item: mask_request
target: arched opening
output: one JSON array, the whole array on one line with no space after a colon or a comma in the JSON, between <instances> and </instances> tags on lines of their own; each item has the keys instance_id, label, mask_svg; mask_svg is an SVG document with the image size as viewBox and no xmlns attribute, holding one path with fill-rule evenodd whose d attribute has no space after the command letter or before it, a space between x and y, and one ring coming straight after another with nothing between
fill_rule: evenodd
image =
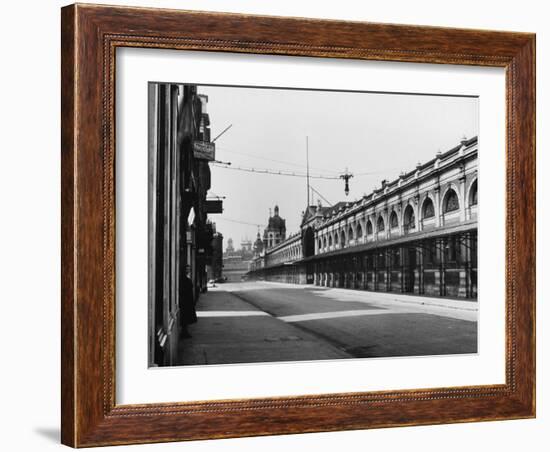
<instances>
[{"instance_id":1,"label":"arched opening","mask_svg":"<svg viewBox=\"0 0 550 452\"><path fill-rule=\"evenodd\" d=\"M326 248L327 246L327 239L325 236L323 239L323 247Z\"/></svg>"},{"instance_id":2,"label":"arched opening","mask_svg":"<svg viewBox=\"0 0 550 452\"><path fill-rule=\"evenodd\" d=\"M434 217L435 215L434 205L431 199L432 198L427 197L423 204L422 211L422 219L428 219Z\"/></svg>"},{"instance_id":3,"label":"arched opening","mask_svg":"<svg viewBox=\"0 0 550 452\"><path fill-rule=\"evenodd\" d=\"M362 228L360 223L357 224L356 235L356 239L361 239L363 235L363 233Z\"/></svg>"},{"instance_id":4,"label":"arched opening","mask_svg":"<svg viewBox=\"0 0 550 452\"><path fill-rule=\"evenodd\" d=\"M332 235L329 235L328 242L329 247L332 247L333 243Z\"/></svg>"},{"instance_id":5,"label":"arched opening","mask_svg":"<svg viewBox=\"0 0 550 452\"><path fill-rule=\"evenodd\" d=\"M408 232L415 229L415 219L414 210L412 206L411 205L407 205L404 212L404 232Z\"/></svg>"},{"instance_id":6,"label":"arched opening","mask_svg":"<svg viewBox=\"0 0 550 452\"><path fill-rule=\"evenodd\" d=\"M390 216L390 228L393 229L398 227L398 219L397 215L395 211L392 211L391 215Z\"/></svg>"},{"instance_id":7,"label":"arched opening","mask_svg":"<svg viewBox=\"0 0 550 452\"><path fill-rule=\"evenodd\" d=\"M471 186L469 196L469 205L472 206L477 206L478 202L478 188L477 179L476 179Z\"/></svg>"},{"instance_id":8,"label":"arched opening","mask_svg":"<svg viewBox=\"0 0 550 452\"><path fill-rule=\"evenodd\" d=\"M305 231L302 237L302 242L303 256L308 257L314 255L315 249L314 233L313 229L310 227L305 230Z\"/></svg>"},{"instance_id":9,"label":"arched opening","mask_svg":"<svg viewBox=\"0 0 550 452\"><path fill-rule=\"evenodd\" d=\"M369 221L368 219L366 227L367 229L367 235L372 235L373 233L373 227L372 223L369 218Z\"/></svg>"},{"instance_id":10,"label":"arched opening","mask_svg":"<svg viewBox=\"0 0 550 452\"><path fill-rule=\"evenodd\" d=\"M443 202L443 213L447 213L451 212L456 211L459 209L459 202L458 197L456 193L453 189L449 189L445 195Z\"/></svg>"},{"instance_id":11,"label":"arched opening","mask_svg":"<svg viewBox=\"0 0 550 452\"><path fill-rule=\"evenodd\" d=\"M384 231L385 227L383 219L381 215L378 219L377 224L377 231L379 232Z\"/></svg>"},{"instance_id":12,"label":"arched opening","mask_svg":"<svg viewBox=\"0 0 550 452\"><path fill-rule=\"evenodd\" d=\"M350 243L352 239L353 241L354 236L352 227L350 225L348 232L348 243Z\"/></svg>"},{"instance_id":13,"label":"arched opening","mask_svg":"<svg viewBox=\"0 0 550 452\"><path fill-rule=\"evenodd\" d=\"M344 231L342 231L340 237L340 243L341 247L344 247L346 243L346 236Z\"/></svg>"},{"instance_id":14,"label":"arched opening","mask_svg":"<svg viewBox=\"0 0 550 452\"><path fill-rule=\"evenodd\" d=\"M337 231L334 235L334 245L336 246L339 242L339 237Z\"/></svg>"}]
</instances>

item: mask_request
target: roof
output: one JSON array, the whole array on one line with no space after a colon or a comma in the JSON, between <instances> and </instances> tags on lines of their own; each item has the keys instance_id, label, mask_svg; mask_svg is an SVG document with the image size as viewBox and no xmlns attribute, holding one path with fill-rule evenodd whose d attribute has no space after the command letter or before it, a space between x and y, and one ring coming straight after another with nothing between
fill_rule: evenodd
<instances>
[{"instance_id":1,"label":"roof","mask_svg":"<svg viewBox=\"0 0 550 452\"><path fill-rule=\"evenodd\" d=\"M268 221L268 228L266 229L273 230L281 230L286 229L286 221L278 215L273 215L275 216L270 217Z\"/></svg>"},{"instance_id":2,"label":"roof","mask_svg":"<svg viewBox=\"0 0 550 452\"><path fill-rule=\"evenodd\" d=\"M438 158L442 165L440 169L445 167L451 157L453 157L463 147L468 148L478 143L478 136L467 139L461 140L461 144L443 153L439 153L436 157L423 164L419 164L415 169L407 173L403 173L400 177L392 181L383 181L382 187L374 190L369 194L364 196L359 200L347 202L340 202L332 206L332 210L325 211L324 214L326 221L338 221L337 217L338 211L342 206L347 211L346 213L352 214L355 210L364 208L365 204L377 203L384 196L390 196L394 194L396 189L402 190L406 188L408 184L418 182L414 177L418 170L420 173L420 178L425 177L421 172L432 167ZM471 153L465 158L470 158L475 153ZM385 193L389 188L389 194ZM398 185L401 180L402 186Z\"/></svg>"},{"instance_id":3,"label":"roof","mask_svg":"<svg viewBox=\"0 0 550 452\"><path fill-rule=\"evenodd\" d=\"M308 206L302 220L302 225L308 222L312 218L319 216L324 217L329 217L337 213L342 209L343 209L351 203L347 201L341 201L331 206Z\"/></svg>"}]
</instances>

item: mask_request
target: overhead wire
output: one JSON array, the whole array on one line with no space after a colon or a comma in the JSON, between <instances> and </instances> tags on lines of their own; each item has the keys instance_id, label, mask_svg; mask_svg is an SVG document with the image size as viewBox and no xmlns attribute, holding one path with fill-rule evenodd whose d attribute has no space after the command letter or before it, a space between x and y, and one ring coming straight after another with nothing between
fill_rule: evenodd
<instances>
[{"instance_id":1,"label":"overhead wire","mask_svg":"<svg viewBox=\"0 0 550 452\"><path fill-rule=\"evenodd\" d=\"M307 178L307 173L294 172L283 170L274 170L262 168L247 167L241 166L236 166L219 163L212 162L211 165L214 166L227 169L261 174L266 174L284 176L298 177ZM334 175L310 174L309 177L315 179L336 180L340 179L340 175Z\"/></svg>"},{"instance_id":2,"label":"overhead wire","mask_svg":"<svg viewBox=\"0 0 550 452\"><path fill-rule=\"evenodd\" d=\"M253 154L246 153L238 151L230 150L224 147L218 146L218 148L226 152L242 155L253 158L282 164L289 166L292 166L300 168L305 168L305 165L297 162L293 162L280 160L261 156ZM313 167L309 167L318 171L322 171L330 173L337 173L337 171Z\"/></svg>"},{"instance_id":3,"label":"overhead wire","mask_svg":"<svg viewBox=\"0 0 550 452\"><path fill-rule=\"evenodd\" d=\"M230 222L235 223L259 227L263 226L263 224L254 223L243 221L232 219L221 216L219 217L218 218L217 216L216 221L222 220L220 221L226 221Z\"/></svg>"},{"instance_id":4,"label":"overhead wire","mask_svg":"<svg viewBox=\"0 0 550 452\"><path fill-rule=\"evenodd\" d=\"M234 223L247 225L261 228L265 226L265 223L255 223L239 220L234 219L225 217L223 215L221 216L216 217L216 222L221 221L226 221ZM297 225L300 223L288 223L288 225Z\"/></svg>"},{"instance_id":5,"label":"overhead wire","mask_svg":"<svg viewBox=\"0 0 550 452\"><path fill-rule=\"evenodd\" d=\"M307 173L297 172L299 171L281 170L275 170L271 169L241 166L236 166L229 163L219 162L210 162L212 166L228 169L261 174L265 174L286 176L307 178ZM309 177L312 178L330 180L336 180L341 179L341 174L336 175L314 174L310 174ZM383 171L353 173L354 178L355 177L380 174L388 172L388 169ZM349 174L348 172L343 174Z\"/></svg>"}]
</instances>

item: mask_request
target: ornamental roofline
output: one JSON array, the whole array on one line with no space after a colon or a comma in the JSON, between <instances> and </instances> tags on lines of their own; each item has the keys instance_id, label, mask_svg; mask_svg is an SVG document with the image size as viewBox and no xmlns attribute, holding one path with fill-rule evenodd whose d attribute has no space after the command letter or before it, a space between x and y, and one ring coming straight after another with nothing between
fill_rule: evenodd
<instances>
[{"instance_id":1,"label":"ornamental roofline","mask_svg":"<svg viewBox=\"0 0 550 452\"><path fill-rule=\"evenodd\" d=\"M474 154L474 147L478 142L478 136L461 140L460 144L443 153L438 152L435 157L422 164L418 164L415 169L406 173L402 173L395 179L390 182L386 180L382 180L382 187L374 190L369 194L356 201L341 201L329 207L322 207L322 212L330 212L329 216L325 216L317 214L313 215L304 222L302 222L302 226L311 222L310 220L321 218L322 222L320 226L324 227L342 220L354 214L359 211L376 204L382 200L394 195L399 190L404 190L412 184L432 175L434 170L440 171L446 168L448 164L454 164L458 159L450 160L461 153L461 157L466 158ZM264 255L277 251L301 237L301 230L289 236L282 242L268 249L264 249ZM308 206L308 208L313 207L317 206Z\"/></svg>"},{"instance_id":2,"label":"ornamental roofline","mask_svg":"<svg viewBox=\"0 0 550 452\"><path fill-rule=\"evenodd\" d=\"M297 232L289 236L283 241L275 245L270 248L264 249L264 251L265 255L269 254L273 252L277 251L287 245L291 244L291 243L301 239L301 232Z\"/></svg>"},{"instance_id":3,"label":"ornamental roofline","mask_svg":"<svg viewBox=\"0 0 550 452\"><path fill-rule=\"evenodd\" d=\"M376 204L385 199L386 200L398 191L404 190L414 183L416 183L434 174L434 170L442 171L449 164L454 164L457 160L452 157L459 156L465 158L474 154L478 149L473 149L478 142L478 137L475 136L471 138L462 140L460 144L443 153L438 152L434 158L422 164L418 164L415 169L406 173L402 173L395 179L390 182L386 180L382 180L382 187L375 189L369 194L364 196L359 200L347 203L343 202L338 203L334 206L344 204L335 215L331 215L323 219L322 226L326 226L337 222L359 211ZM468 151L467 156L464 152Z\"/></svg>"}]
</instances>

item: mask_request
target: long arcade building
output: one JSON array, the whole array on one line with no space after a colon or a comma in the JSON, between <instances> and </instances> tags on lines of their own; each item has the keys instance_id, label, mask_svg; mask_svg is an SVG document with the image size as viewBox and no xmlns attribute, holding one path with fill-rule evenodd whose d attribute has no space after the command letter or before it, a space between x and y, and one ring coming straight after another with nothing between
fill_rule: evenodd
<instances>
[{"instance_id":1,"label":"long arcade building","mask_svg":"<svg viewBox=\"0 0 550 452\"><path fill-rule=\"evenodd\" d=\"M382 181L382 186L356 202L341 202L331 207L309 206L304 213L300 232L271 247L266 247L255 258L250 267L249 278L300 284L429 295L473 299L477 299L477 266L478 140L474 137L444 153L439 153L431 160L400 176L392 182Z\"/></svg>"}]
</instances>

